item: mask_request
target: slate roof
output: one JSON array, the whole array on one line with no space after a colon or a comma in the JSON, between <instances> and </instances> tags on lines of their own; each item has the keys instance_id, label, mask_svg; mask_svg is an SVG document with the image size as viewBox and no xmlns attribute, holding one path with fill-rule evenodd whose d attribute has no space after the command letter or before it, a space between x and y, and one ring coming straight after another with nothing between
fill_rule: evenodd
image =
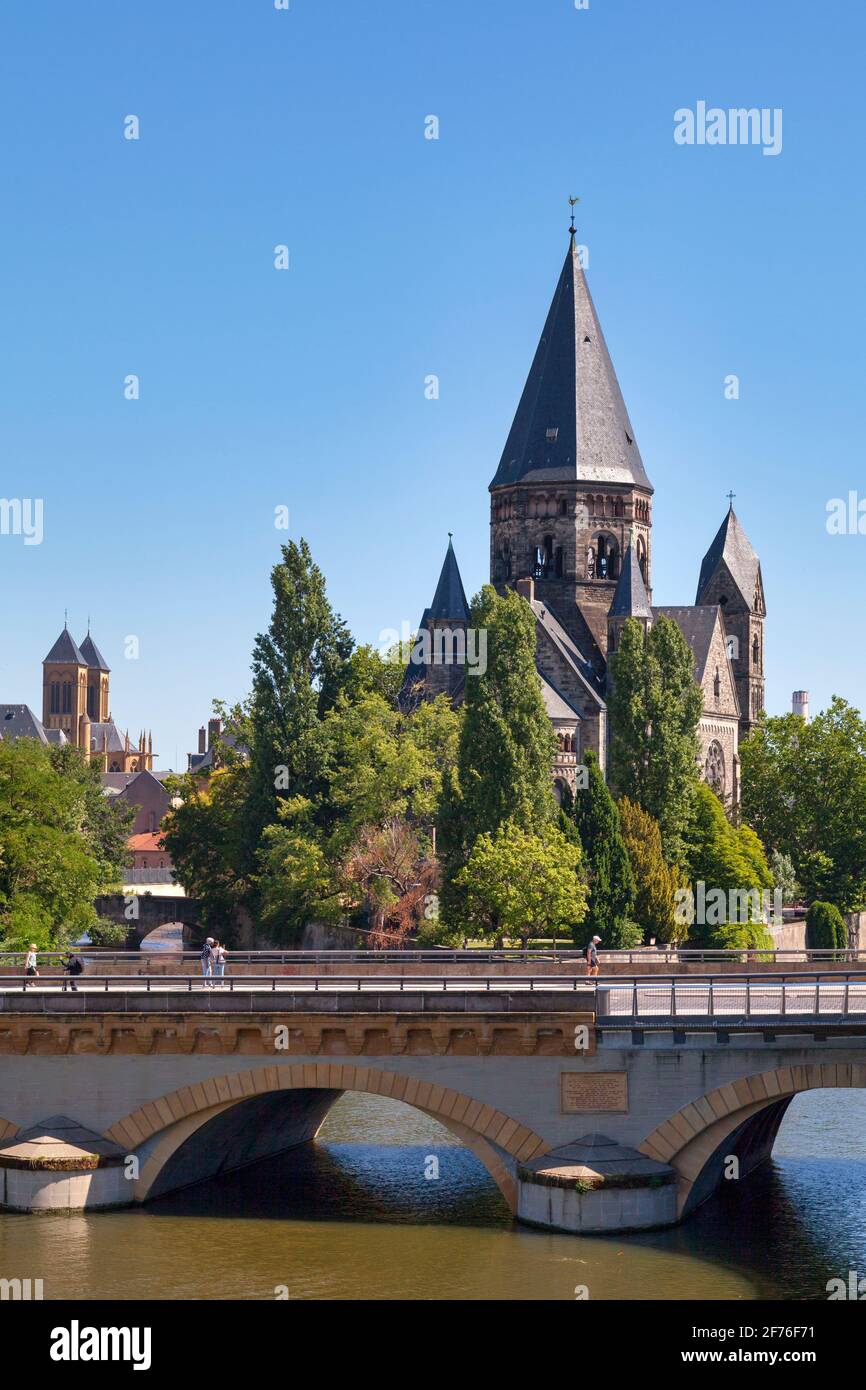
<instances>
[{"instance_id":1,"label":"slate roof","mask_svg":"<svg viewBox=\"0 0 866 1390\"><path fill-rule=\"evenodd\" d=\"M469 623L470 611L463 586L451 538L449 542L433 601L425 615L426 621L436 621L451 620Z\"/></svg>"},{"instance_id":2,"label":"slate roof","mask_svg":"<svg viewBox=\"0 0 866 1390\"><path fill-rule=\"evenodd\" d=\"M720 620L721 611L718 606L677 606L665 605L652 608L653 618L661 614L676 622L694 653L696 666L695 678L700 685L704 676L716 623Z\"/></svg>"},{"instance_id":3,"label":"slate roof","mask_svg":"<svg viewBox=\"0 0 866 1390\"><path fill-rule=\"evenodd\" d=\"M601 683L592 664L585 656L567 631L553 614L546 604L536 599L527 599L539 625L554 645L562 659L566 662L598 706L603 709L605 705ZM543 679L550 679L544 674Z\"/></svg>"},{"instance_id":4,"label":"slate roof","mask_svg":"<svg viewBox=\"0 0 866 1390\"><path fill-rule=\"evenodd\" d=\"M41 722L26 704L0 704L0 737L12 741L23 738L34 738L46 745L50 741Z\"/></svg>"},{"instance_id":5,"label":"slate roof","mask_svg":"<svg viewBox=\"0 0 866 1390\"><path fill-rule=\"evenodd\" d=\"M89 631L86 636L80 647L80 652L89 668L97 668L102 671L108 673L110 669L93 641Z\"/></svg>"},{"instance_id":6,"label":"slate roof","mask_svg":"<svg viewBox=\"0 0 866 1390\"><path fill-rule=\"evenodd\" d=\"M580 722L581 718L579 713L565 696L556 688L540 666L536 666L542 683L542 695L548 717L552 720L567 720L573 722Z\"/></svg>"},{"instance_id":7,"label":"slate roof","mask_svg":"<svg viewBox=\"0 0 866 1390\"><path fill-rule=\"evenodd\" d=\"M632 427L572 237L554 296L492 487L510 484L529 476L538 481L582 481L595 483L638 485L652 492Z\"/></svg>"},{"instance_id":8,"label":"slate roof","mask_svg":"<svg viewBox=\"0 0 866 1390\"><path fill-rule=\"evenodd\" d=\"M720 563L724 561L745 603L752 608L760 567L758 557L732 507L728 512L702 562L698 584L696 602L700 603L701 596Z\"/></svg>"},{"instance_id":9,"label":"slate roof","mask_svg":"<svg viewBox=\"0 0 866 1390\"><path fill-rule=\"evenodd\" d=\"M651 620L652 614L641 569L630 543L624 557L620 575L609 612L611 617L632 617Z\"/></svg>"},{"instance_id":10,"label":"slate roof","mask_svg":"<svg viewBox=\"0 0 866 1390\"><path fill-rule=\"evenodd\" d=\"M100 753L105 751L103 736L108 735L107 751L110 753L126 751L125 739L113 722L91 722L90 726L91 750ZM130 743L130 752L138 751Z\"/></svg>"},{"instance_id":11,"label":"slate roof","mask_svg":"<svg viewBox=\"0 0 866 1390\"><path fill-rule=\"evenodd\" d=\"M65 627L45 658L44 663L87 665L85 658L66 627Z\"/></svg>"}]
</instances>

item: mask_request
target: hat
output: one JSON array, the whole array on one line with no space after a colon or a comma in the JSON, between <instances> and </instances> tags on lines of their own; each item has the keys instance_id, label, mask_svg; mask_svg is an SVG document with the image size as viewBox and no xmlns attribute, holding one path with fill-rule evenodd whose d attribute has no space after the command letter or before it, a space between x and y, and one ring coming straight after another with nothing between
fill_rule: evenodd
<instances>
[{"instance_id":1,"label":"hat","mask_svg":"<svg viewBox=\"0 0 866 1390\"><path fill-rule=\"evenodd\" d=\"M598 936L596 935L592 937L592 941L595 942L600 942L601 940L602 939Z\"/></svg>"},{"instance_id":2,"label":"hat","mask_svg":"<svg viewBox=\"0 0 866 1390\"><path fill-rule=\"evenodd\" d=\"M206 943L209 944L213 944L214 940L214 938L210 936L206 938Z\"/></svg>"}]
</instances>

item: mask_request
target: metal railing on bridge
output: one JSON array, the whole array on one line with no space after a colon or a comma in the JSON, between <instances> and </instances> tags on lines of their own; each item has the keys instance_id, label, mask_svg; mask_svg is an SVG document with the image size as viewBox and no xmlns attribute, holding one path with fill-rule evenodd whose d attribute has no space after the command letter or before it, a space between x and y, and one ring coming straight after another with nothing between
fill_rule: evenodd
<instances>
[{"instance_id":1,"label":"metal railing on bridge","mask_svg":"<svg viewBox=\"0 0 866 1390\"><path fill-rule=\"evenodd\" d=\"M449 948L391 950L351 949L294 949L230 950L226 953L233 966L248 964L266 965L385 964L403 965L430 964L488 964L530 962L584 964L583 951L575 948L556 949L546 948L473 949ZM699 949L670 947L599 951L601 965L715 964L854 963L866 960L866 948L780 949ZM200 950L125 951L89 946L73 948L86 960L157 964L177 960L188 962L199 961ZM40 963L59 964L69 951L65 949L39 951ZM0 968L20 963L25 952L0 952Z\"/></svg>"},{"instance_id":2,"label":"metal railing on bridge","mask_svg":"<svg viewBox=\"0 0 866 1390\"><path fill-rule=\"evenodd\" d=\"M371 1004L387 997L387 1010L437 1007L448 996L450 1011L500 1009L519 1012L527 996L533 997L533 1010L594 1012L599 1029L765 1026L807 1021L852 1021L866 1026L866 971L815 972L794 974L673 976L597 977L578 975L398 975L330 974L204 976L200 974L147 976L113 975L35 978L12 974L0 980L0 997L21 993L54 997L71 989L96 1001L106 996L123 997L127 1003L139 995L165 995L167 1008L182 1008L179 996L204 994L231 999L237 1008L251 1010L309 1008L308 997L330 996L336 1008L339 996L367 997ZM266 1005L265 996L283 996Z\"/></svg>"}]
</instances>

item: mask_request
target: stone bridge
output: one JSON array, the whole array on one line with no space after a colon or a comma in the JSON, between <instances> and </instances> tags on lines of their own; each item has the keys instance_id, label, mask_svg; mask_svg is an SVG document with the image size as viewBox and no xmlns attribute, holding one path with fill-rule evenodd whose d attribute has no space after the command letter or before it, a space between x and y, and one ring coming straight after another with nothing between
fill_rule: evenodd
<instances>
[{"instance_id":1,"label":"stone bridge","mask_svg":"<svg viewBox=\"0 0 866 1390\"><path fill-rule=\"evenodd\" d=\"M756 1017L739 1010L724 1018L618 1017L605 1012L592 984L539 980L530 991L504 979L445 991L440 985L339 990L327 976L315 994L289 981L238 983L231 992L127 978L122 988L106 981L73 996L52 988L0 990L0 1203L19 1210L70 1209L145 1201L313 1139L334 1101L349 1090L397 1099L439 1120L481 1160L519 1220L538 1226L573 1231L615 1231L675 1224L711 1195L729 1167L742 1179L767 1156L793 1096L809 1088L866 1087L866 1009L843 1015L832 997L830 1010L816 995L810 1014Z\"/></svg>"},{"instance_id":2,"label":"stone bridge","mask_svg":"<svg viewBox=\"0 0 866 1390\"><path fill-rule=\"evenodd\" d=\"M103 895L94 900L98 915L128 928L126 947L130 950L137 950L142 940L158 927L179 923L183 925L183 940L188 946L197 943L203 934L201 923L201 909L198 901L187 897L181 892L176 895L149 892L137 884L128 895L118 894ZM127 915L130 899L134 895L136 915L132 920Z\"/></svg>"}]
</instances>

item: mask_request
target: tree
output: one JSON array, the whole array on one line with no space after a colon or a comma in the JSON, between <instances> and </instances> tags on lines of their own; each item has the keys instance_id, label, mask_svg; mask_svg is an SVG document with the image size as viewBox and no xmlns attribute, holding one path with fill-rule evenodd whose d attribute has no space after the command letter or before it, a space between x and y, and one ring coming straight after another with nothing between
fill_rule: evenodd
<instances>
[{"instance_id":1,"label":"tree","mask_svg":"<svg viewBox=\"0 0 866 1390\"><path fill-rule=\"evenodd\" d=\"M841 912L834 904L817 900L809 906L806 921L806 938L807 948L811 950L824 949L843 950L847 948L848 942L847 926Z\"/></svg>"},{"instance_id":2,"label":"tree","mask_svg":"<svg viewBox=\"0 0 866 1390\"><path fill-rule=\"evenodd\" d=\"M829 708L808 722L793 714L764 719L741 746L742 811L768 847L789 856L807 899L831 901L847 912L866 902L866 720L844 700L834 695Z\"/></svg>"},{"instance_id":3,"label":"tree","mask_svg":"<svg viewBox=\"0 0 866 1390\"><path fill-rule=\"evenodd\" d=\"M361 889L372 928L370 943L374 948L395 949L403 945L410 932L422 921L438 887L438 867L434 859L425 851L417 834L405 820L396 817L383 826L365 826L359 833L347 858L346 878Z\"/></svg>"},{"instance_id":4,"label":"tree","mask_svg":"<svg viewBox=\"0 0 866 1390\"><path fill-rule=\"evenodd\" d=\"M316 830L311 824L311 805L306 799L299 797L281 801L278 811L278 821L264 828L259 855L259 871L256 878L260 916L270 938L277 945L293 945L297 943L306 924L313 921L335 923L344 915L345 905L344 889L337 868L325 853Z\"/></svg>"},{"instance_id":5,"label":"tree","mask_svg":"<svg viewBox=\"0 0 866 1390\"><path fill-rule=\"evenodd\" d=\"M783 904L791 905L799 901L802 895L802 891L797 880L792 860L790 856L778 850L773 850L768 858L776 889L779 893Z\"/></svg>"},{"instance_id":6,"label":"tree","mask_svg":"<svg viewBox=\"0 0 866 1390\"><path fill-rule=\"evenodd\" d=\"M617 796L628 796L658 821L666 860L676 864L684 863L684 838L691 815L698 778L697 769L698 742L696 732L702 709L702 693L694 678L694 654L676 623L660 614L646 636L636 619L628 619L623 625L618 648L610 657L612 688L609 698L611 733L608 777Z\"/></svg>"},{"instance_id":7,"label":"tree","mask_svg":"<svg viewBox=\"0 0 866 1390\"><path fill-rule=\"evenodd\" d=\"M258 871L257 846L250 849L248 816L250 792L249 766L241 758L234 758L206 777L191 773L168 779L166 784L174 802L164 822L163 840L173 863L176 877L188 894L200 903L204 924L217 928L220 938L231 942L236 931L239 915L251 902L255 893L255 876Z\"/></svg>"},{"instance_id":8,"label":"tree","mask_svg":"<svg viewBox=\"0 0 866 1390\"><path fill-rule=\"evenodd\" d=\"M106 891L122 884L124 872L130 861L128 842L135 816L135 808L103 793L99 762L86 760L78 748L69 743L62 746L50 745L48 751L51 767L62 776L78 784L82 800L80 830L97 864L100 889Z\"/></svg>"},{"instance_id":9,"label":"tree","mask_svg":"<svg viewBox=\"0 0 866 1390\"><path fill-rule=\"evenodd\" d=\"M90 774L85 771L80 753L60 760L61 767L54 766L50 750L31 739L10 742L0 740L0 936L4 949L20 949L33 941L41 949L68 944L80 938L97 920L93 898L123 870L113 859L114 826L96 822Z\"/></svg>"},{"instance_id":10,"label":"tree","mask_svg":"<svg viewBox=\"0 0 866 1390\"><path fill-rule=\"evenodd\" d=\"M273 611L267 632L256 637L252 659L253 684L250 705L250 784L248 844L255 853L263 828L277 820L277 805L280 798L300 796L313 800L322 790L322 754L318 735L320 722L334 704L345 676L353 642L346 626L333 611L326 595L324 579L304 540L282 546L282 560L272 569Z\"/></svg>"},{"instance_id":11,"label":"tree","mask_svg":"<svg viewBox=\"0 0 866 1390\"><path fill-rule=\"evenodd\" d=\"M335 854L354 840L363 826L382 827L401 817L427 832L432 829L445 773L456 764L460 717L444 695L423 703L407 714L385 700L380 693L372 690L362 691L354 702L343 692L323 722L321 733L327 787L325 795L330 814L317 816L319 824L327 825L332 835Z\"/></svg>"},{"instance_id":12,"label":"tree","mask_svg":"<svg viewBox=\"0 0 866 1390\"><path fill-rule=\"evenodd\" d=\"M530 939L570 934L586 913L588 894L580 875L582 852L555 827L548 825L541 834L534 834L513 822L503 822L494 833L484 832L476 838L467 863L456 877L463 896L465 929L499 944L506 938L518 938L524 947Z\"/></svg>"},{"instance_id":13,"label":"tree","mask_svg":"<svg viewBox=\"0 0 866 1390\"><path fill-rule=\"evenodd\" d=\"M714 930L723 926L762 922L765 910L765 894L774 884L760 840L750 827L731 825L717 796L705 783L699 783L695 798L695 811L686 842L687 859L692 895L689 902L680 894L679 907L691 907L695 923L688 935L695 945L714 945ZM689 918L678 908L678 922Z\"/></svg>"},{"instance_id":14,"label":"tree","mask_svg":"<svg viewBox=\"0 0 866 1390\"><path fill-rule=\"evenodd\" d=\"M582 846L590 893L588 908L575 941L584 945L594 933L600 935L605 945L612 948L623 944L626 925L634 901L635 887L630 860L622 837L619 814L604 779L596 755L590 751L584 756L587 768L586 787L579 787L573 795L568 790L563 799L563 811L573 820Z\"/></svg>"},{"instance_id":15,"label":"tree","mask_svg":"<svg viewBox=\"0 0 866 1390\"><path fill-rule=\"evenodd\" d=\"M666 862L663 855L660 828L657 821L629 798L623 796L618 804L622 836L631 862L635 885L635 899L632 915L643 930L644 941L648 943L653 938L660 942L682 941L688 933L688 924L676 921L676 892L688 888L688 881L682 871Z\"/></svg>"},{"instance_id":16,"label":"tree","mask_svg":"<svg viewBox=\"0 0 866 1390\"><path fill-rule=\"evenodd\" d=\"M544 705L536 663L535 618L527 602L511 589L501 596L487 584L472 602L471 623L478 632L486 634L487 669L467 675L465 702L455 771L444 776L438 819L438 843L443 862L443 915L459 920L463 909L457 879L479 834L493 835L507 821L524 831L539 834L556 819L551 772L556 743Z\"/></svg>"}]
</instances>

